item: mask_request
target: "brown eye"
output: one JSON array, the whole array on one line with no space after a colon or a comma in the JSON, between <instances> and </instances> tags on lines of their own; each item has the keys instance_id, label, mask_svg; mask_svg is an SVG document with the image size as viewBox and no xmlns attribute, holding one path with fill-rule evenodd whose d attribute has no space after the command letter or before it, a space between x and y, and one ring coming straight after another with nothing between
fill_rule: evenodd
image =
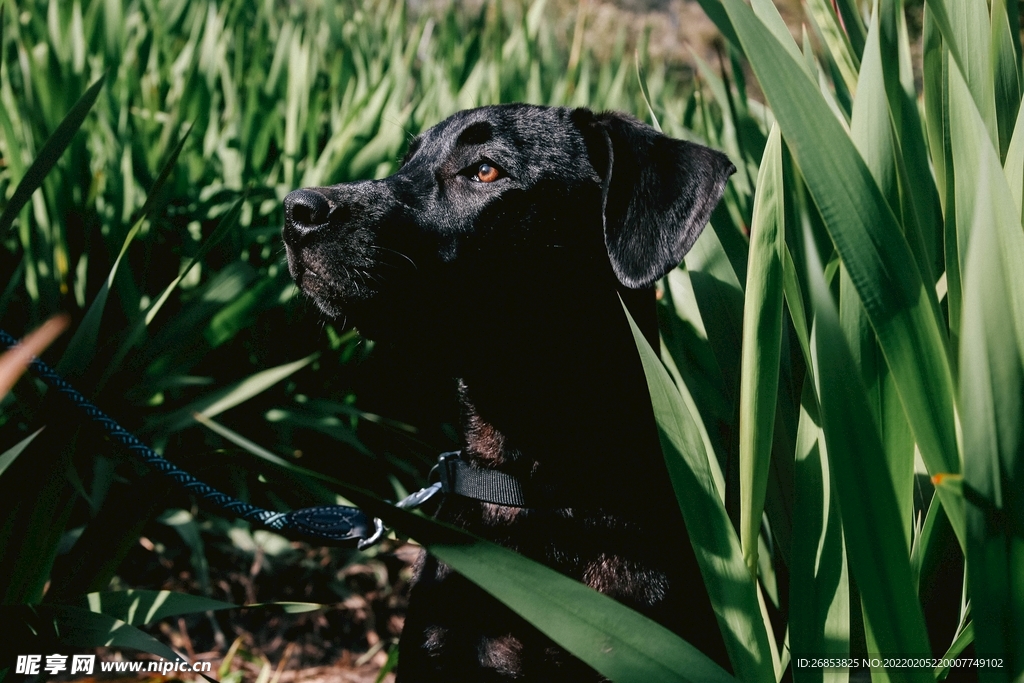
<instances>
[{"instance_id":1,"label":"brown eye","mask_svg":"<svg viewBox=\"0 0 1024 683\"><path fill-rule=\"evenodd\" d=\"M498 169L486 163L481 163L478 167L475 175L473 179L480 182L488 183L496 181L500 177L500 173Z\"/></svg>"}]
</instances>

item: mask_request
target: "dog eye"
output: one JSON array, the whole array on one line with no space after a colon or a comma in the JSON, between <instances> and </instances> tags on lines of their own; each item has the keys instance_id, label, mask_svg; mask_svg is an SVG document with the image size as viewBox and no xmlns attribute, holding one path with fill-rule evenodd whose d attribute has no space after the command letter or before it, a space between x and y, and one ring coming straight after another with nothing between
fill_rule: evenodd
<instances>
[{"instance_id":1,"label":"dog eye","mask_svg":"<svg viewBox=\"0 0 1024 683\"><path fill-rule=\"evenodd\" d=\"M497 168L483 161L477 168L475 174L472 178L473 181L488 183L498 180L502 174Z\"/></svg>"}]
</instances>

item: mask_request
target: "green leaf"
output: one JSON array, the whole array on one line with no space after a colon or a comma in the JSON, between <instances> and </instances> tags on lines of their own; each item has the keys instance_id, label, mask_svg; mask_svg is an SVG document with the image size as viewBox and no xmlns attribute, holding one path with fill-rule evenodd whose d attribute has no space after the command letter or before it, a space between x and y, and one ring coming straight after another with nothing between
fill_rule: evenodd
<instances>
[{"instance_id":1,"label":"green leaf","mask_svg":"<svg viewBox=\"0 0 1024 683\"><path fill-rule=\"evenodd\" d=\"M170 283L150 306L143 316L137 319L115 355L108 364L98 384L101 388L121 365L125 357L143 336L145 331L169 297L185 277L235 226L245 197L239 198L229 211L224 215L209 238L203 242L196 254L174 280Z\"/></svg>"},{"instance_id":2,"label":"green leaf","mask_svg":"<svg viewBox=\"0 0 1024 683\"><path fill-rule=\"evenodd\" d=\"M826 0L807 0L807 6L811 17L820 30L826 46L832 58L835 62L846 86L850 93L855 93L857 89L858 73L860 69L860 58L854 51L850 42L831 3Z\"/></svg>"},{"instance_id":3,"label":"green leaf","mask_svg":"<svg viewBox=\"0 0 1024 683\"><path fill-rule=\"evenodd\" d=\"M731 677L697 650L667 630L600 593L497 545L478 541L470 545L430 542L425 543L430 552L499 599L547 635L612 681L692 681L696 682L731 681Z\"/></svg>"},{"instance_id":4,"label":"green leaf","mask_svg":"<svg viewBox=\"0 0 1024 683\"><path fill-rule=\"evenodd\" d=\"M92 84L73 106L41 148L30 166L22 178L0 216L0 236L4 235L21 209L29 200L34 192L42 185L43 181L59 160L78 131L95 102L106 79L105 73Z\"/></svg>"},{"instance_id":5,"label":"green leaf","mask_svg":"<svg viewBox=\"0 0 1024 683\"><path fill-rule=\"evenodd\" d=\"M132 217L128 224L135 224L148 216L157 202L161 190L167 181L171 173L176 167L178 159L196 123L192 122L181 136L169 155L148 193L143 205Z\"/></svg>"},{"instance_id":6,"label":"green leaf","mask_svg":"<svg viewBox=\"0 0 1024 683\"><path fill-rule=\"evenodd\" d=\"M81 604L75 606L86 608L95 613L109 616L134 626L141 626L172 617L211 611L245 609L263 609L280 610L287 613L303 613L320 609L322 605L313 603L291 602L252 603L240 605L200 596L169 591L134 590L108 591L89 593L81 598Z\"/></svg>"},{"instance_id":7,"label":"green leaf","mask_svg":"<svg viewBox=\"0 0 1024 683\"><path fill-rule=\"evenodd\" d=\"M725 398L733 405L738 397L739 366L742 343L743 294L742 285L729 257L713 227L703 232L686 256L685 262L708 341L713 352L722 375Z\"/></svg>"},{"instance_id":8,"label":"green leaf","mask_svg":"<svg viewBox=\"0 0 1024 683\"><path fill-rule=\"evenodd\" d=\"M862 302L894 378L907 419L930 473L960 471L954 423L953 381L933 286L924 284L911 251L894 216L859 153L814 86L802 74L783 48L772 38L766 35L748 7L740 0L725 0L725 5L792 154ZM963 512L946 493L941 494L959 538L964 538Z\"/></svg>"},{"instance_id":9,"label":"green leaf","mask_svg":"<svg viewBox=\"0 0 1024 683\"><path fill-rule=\"evenodd\" d=\"M811 373L810 329L796 266L788 246L783 255L784 297L798 341L809 371Z\"/></svg>"},{"instance_id":10,"label":"green leaf","mask_svg":"<svg viewBox=\"0 0 1024 683\"><path fill-rule=\"evenodd\" d=\"M842 21L842 25L852 46L854 55L858 55L862 54L866 37L866 32L860 12L860 7L856 0L838 0L836 4Z\"/></svg>"},{"instance_id":11,"label":"green leaf","mask_svg":"<svg viewBox=\"0 0 1024 683\"><path fill-rule=\"evenodd\" d=\"M953 58L969 85L970 93L982 117L991 140L997 143L998 137L990 51L990 30L987 0L925 0Z\"/></svg>"},{"instance_id":12,"label":"green leaf","mask_svg":"<svg viewBox=\"0 0 1024 683\"><path fill-rule=\"evenodd\" d=\"M896 151L892 133L890 105L886 88L883 58L880 41L879 12L877 8L872 15L861 66L859 71L858 88L853 104L850 136L891 209L898 210L900 206L897 183Z\"/></svg>"},{"instance_id":13,"label":"green leaf","mask_svg":"<svg viewBox=\"0 0 1024 683\"><path fill-rule=\"evenodd\" d=\"M350 486L347 494L366 511L382 518L387 524L422 543L432 554L516 612L553 640L612 681L728 683L735 680L699 651L657 623L604 595L547 567L505 548L438 521L391 506Z\"/></svg>"},{"instance_id":14,"label":"green leaf","mask_svg":"<svg viewBox=\"0 0 1024 683\"><path fill-rule=\"evenodd\" d=\"M169 296L196 264L201 262L212 249L235 227L246 195L239 198L228 212L223 216L210 237L203 241L199 249L186 266L179 274L165 289L147 311L144 320L144 325L149 325Z\"/></svg>"},{"instance_id":15,"label":"green leaf","mask_svg":"<svg viewBox=\"0 0 1024 683\"><path fill-rule=\"evenodd\" d=\"M240 434L199 413L194 413L193 417L207 428L239 447L261 459L291 474L298 475L295 479L300 479L304 488L322 500L331 503L335 502L337 497L331 490L310 479L337 484L344 484L340 480L310 469L301 467L271 452Z\"/></svg>"},{"instance_id":16,"label":"green leaf","mask_svg":"<svg viewBox=\"0 0 1024 683\"><path fill-rule=\"evenodd\" d=\"M944 101L946 79L943 72L943 64L948 58L948 47L944 43L941 32L937 24L934 11L926 4L923 15L922 38L922 79L924 127L927 134L928 145L933 166L939 198L945 211L946 159L949 152L945 144L945 137L948 133L944 121Z\"/></svg>"},{"instance_id":17,"label":"green leaf","mask_svg":"<svg viewBox=\"0 0 1024 683\"><path fill-rule=\"evenodd\" d=\"M193 413L200 413L206 417L212 417L246 401L286 378L315 360L320 354L315 353L304 358L255 373L247 378L199 399L185 407L175 411L150 425L147 429L159 432L170 433L181 429L193 423Z\"/></svg>"},{"instance_id":18,"label":"green leaf","mask_svg":"<svg viewBox=\"0 0 1024 683\"><path fill-rule=\"evenodd\" d=\"M739 427L740 506L740 535L744 559L752 577L757 576L758 544L770 465L778 386L782 331L783 279L782 251L785 247L785 191L783 180L781 135L777 126L773 126L760 166L755 193L743 319Z\"/></svg>"},{"instance_id":19,"label":"green leaf","mask_svg":"<svg viewBox=\"0 0 1024 683\"><path fill-rule=\"evenodd\" d=\"M111 268L107 277L90 306L62 356L56 368L61 375L73 377L85 367L93 359L99 335L103 312L121 262L133 240L138 234L142 226L141 219L132 228L126 236L120 251Z\"/></svg>"},{"instance_id":20,"label":"green leaf","mask_svg":"<svg viewBox=\"0 0 1024 683\"><path fill-rule=\"evenodd\" d=\"M845 658L850 655L850 601L847 559L837 495L830 471L813 385L813 379L809 374L804 384L797 435L794 489L793 539L790 583L793 588L790 593L790 647L793 657L814 656ZM848 674L843 670L793 667L794 683L846 681Z\"/></svg>"},{"instance_id":21,"label":"green leaf","mask_svg":"<svg viewBox=\"0 0 1024 683\"><path fill-rule=\"evenodd\" d=\"M30 630L32 635L25 638L49 646L55 643L68 647L92 648L99 647L123 647L149 653L175 662L182 659L177 653L159 641L132 625L108 615L98 613L82 607L41 605L23 606L0 606L0 614L5 621L12 620L18 621Z\"/></svg>"},{"instance_id":22,"label":"green leaf","mask_svg":"<svg viewBox=\"0 0 1024 683\"><path fill-rule=\"evenodd\" d=\"M993 230L998 239L1000 256L1006 273L1024 273L1024 235L1013 198L995 148L986 135L980 115L974 106L963 78L954 64L949 72L951 138L955 163L957 167L957 210L959 215L962 205L970 206L975 213L966 217L961 244L969 246L979 226L987 230ZM1024 290L1017 280L1008 280L1005 291L1012 313L1010 320L1014 326L1019 353L1024 357ZM983 176L989 180L984 192L978 192L977 179ZM973 191L967 188L967 179L975 179ZM979 221L980 211L985 220Z\"/></svg>"},{"instance_id":23,"label":"green leaf","mask_svg":"<svg viewBox=\"0 0 1024 683\"><path fill-rule=\"evenodd\" d=\"M885 363L873 331L847 270L844 266L840 271L840 321L867 393L869 407L882 439L900 513L900 520L907 543L911 541L911 526L913 511L914 440L899 402L898 392L891 373ZM890 103L887 96L880 37L880 18L877 6L870 23L860 74L860 83L851 118L851 137L890 206L899 209L902 204L898 172L902 165L901 153L891 125ZM904 213L904 226L911 222L916 226L914 208L910 204ZM899 108L903 91L899 86L890 90L894 96L894 108ZM927 269L928 265L921 246L918 251L918 261ZM891 74L889 78L898 79L898 74Z\"/></svg>"},{"instance_id":24,"label":"green leaf","mask_svg":"<svg viewBox=\"0 0 1024 683\"><path fill-rule=\"evenodd\" d=\"M972 620L961 630L942 658L944 660L956 660L966 647L974 642L974 624ZM937 680L944 680L950 671L949 665L936 668L935 674Z\"/></svg>"},{"instance_id":25,"label":"green leaf","mask_svg":"<svg viewBox=\"0 0 1024 683\"><path fill-rule=\"evenodd\" d=\"M86 607L92 612L109 616L134 626L146 625L166 618L180 615L227 609L237 609L238 605L204 597L168 591L137 590L91 592L83 597L81 607Z\"/></svg>"},{"instance_id":26,"label":"green leaf","mask_svg":"<svg viewBox=\"0 0 1024 683\"><path fill-rule=\"evenodd\" d=\"M173 149L151 189L143 206L138 212L126 237L105 282L101 287L69 344L57 367L58 371L65 375L73 376L92 361L94 357L104 310L120 264L130 245L141 229L143 222L151 211L162 188L175 166L179 155L192 129L191 124ZM125 348L115 361L108 367L100 385L104 384L107 377L119 365L122 354L129 349Z\"/></svg>"},{"instance_id":27,"label":"green leaf","mask_svg":"<svg viewBox=\"0 0 1024 683\"><path fill-rule=\"evenodd\" d=\"M778 9L772 0L752 0L751 5L752 11L779 43L798 64L804 65L799 49L787 25L781 16ZM814 72L805 71L809 76ZM742 40L738 45L742 50Z\"/></svg>"},{"instance_id":28,"label":"green leaf","mask_svg":"<svg viewBox=\"0 0 1024 683\"><path fill-rule=\"evenodd\" d=\"M842 331L835 306L821 273L821 266L808 236L808 270L814 314L812 350L817 393L832 479L838 492L850 569L857 583L864 611L879 652L889 656L923 656L930 651L924 620L914 587L909 558L909 548L901 527L896 497L884 458L882 444L870 412L863 384L849 373L855 362ZM930 681L929 671L921 669L900 669L899 680Z\"/></svg>"},{"instance_id":29,"label":"green leaf","mask_svg":"<svg viewBox=\"0 0 1024 683\"><path fill-rule=\"evenodd\" d=\"M991 0L991 57L993 73L995 102L1000 158L1005 158L1010 143L1021 102L1021 82L1022 78L1020 58L1020 24L1016 9L1011 13L1008 7L1008 0ZM1011 21L1011 14L1016 21Z\"/></svg>"},{"instance_id":30,"label":"green leaf","mask_svg":"<svg viewBox=\"0 0 1024 683\"><path fill-rule=\"evenodd\" d=\"M1005 666L993 675L995 680L1014 680L1024 672L1024 583L1024 540L1019 530L1024 527L1024 499L1018 481L1024 461L1024 373L1020 342L1020 314L1014 299L1021 299L1019 271L1011 269L1024 255L1024 234L1009 207L996 205L1005 199L1005 185L995 152L988 143L975 187L978 194L965 272L961 368L964 456L964 493L972 492L967 507L968 535L967 559L976 637L975 646L978 657L1001 657ZM1021 239L1006 240L1002 235L1011 230Z\"/></svg>"},{"instance_id":31,"label":"green leaf","mask_svg":"<svg viewBox=\"0 0 1024 683\"><path fill-rule=\"evenodd\" d=\"M755 582L746 569L740 544L716 489L699 429L663 365L630 317L630 323L646 375L662 446L669 472L712 605L715 610L734 671L743 681L773 681L775 675L770 646L763 622Z\"/></svg>"},{"instance_id":32,"label":"green leaf","mask_svg":"<svg viewBox=\"0 0 1024 683\"><path fill-rule=\"evenodd\" d=\"M941 204L929 154L924 125L919 108L904 4L902 0L880 0L879 5L879 46L883 75L892 125L892 144L895 150L895 166L898 171L898 202L889 201L892 208L901 208L903 228L926 283L935 283L943 269L941 256L943 247ZM889 192L882 186L887 198Z\"/></svg>"},{"instance_id":33,"label":"green leaf","mask_svg":"<svg viewBox=\"0 0 1024 683\"><path fill-rule=\"evenodd\" d=\"M1017 120L1012 138L1006 154L1004 165L1004 171L1010 187L1011 195L1017 209L1018 214L1024 223L1024 106L1018 110Z\"/></svg>"},{"instance_id":34,"label":"green leaf","mask_svg":"<svg viewBox=\"0 0 1024 683\"><path fill-rule=\"evenodd\" d=\"M41 427L24 439L2 453L0 453L0 476L43 430L46 427Z\"/></svg>"}]
</instances>

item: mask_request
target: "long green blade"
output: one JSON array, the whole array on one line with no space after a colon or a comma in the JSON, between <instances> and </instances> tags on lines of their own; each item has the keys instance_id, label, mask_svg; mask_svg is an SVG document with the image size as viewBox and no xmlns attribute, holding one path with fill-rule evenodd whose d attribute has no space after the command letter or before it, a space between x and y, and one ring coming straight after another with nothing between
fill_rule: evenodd
<instances>
[{"instance_id":1,"label":"long green blade","mask_svg":"<svg viewBox=\"0 0 1024 683\"><path fill-rule=\"evenodd\" d=\"M850 655L850 597L847 557L837 496L831 475L812 379L808 374L803 389L795 455L793 537L790 583L795 589L790 592L790 647L793 659L809 656L844 658ZM848 672L841 669L793 667L794 683L846 683Z\"/></svg>"},{"instance_id":2,"label":"long green blade","mask_svg":"<svg viewBox=\"0 0 1024 683\"><path fill-rule=\"evenodd\" d=\"M1024 223L1024 106L1018 110L1017 119L1011 141L1005 157L1004 170L1010 187L1011 195L1019 215Z\"/></svg>"},{"instance_id":3,"label":"long green blade","mask_svg":"<svg viewBox=\"0 0 1024 683\"><path fill-rule=\"evenodd\" d=\"M29 200L61 157L76 134L93 106L106 79L105 73L92 84L73 106L44 144L21 180L0 216L0 236L4 235L21 209Z\"/></svg>"},{"instance_id":4,"label":"long green blade","mask_svg":"<svg viewBox=\"0 0 1024 683\"><path fill-rule=\"evenodd\" d=\"M746 569L740 544L716 489L699 429L663 365L630 317L630 322L647 379L665 458L693 547L735 671L740 679L746 681L773 681L775 676L769 641L761 616L755 581Z\"/></svg>"},{"instance_id":5,"label":"long green blade","mask_svg":"<svg viewBox=\"0 0 1024 683\"><path fill-rule=\"evenodd\" d=\"M1007 198L1008 193L995 152L987 140L975 190L978 194L965 273L961 371L965 467L963 489L975 491L967 507L969 576L976 636L975 646L979 657L1001 657L1005 668L990 673L991 680L1014 680L1024 672L1024 585L1019 578L1024 575L1024 496L1018 483L1024 460L1024 373L1020 301L1022 297L1018 266L1024 257L1024 235Z\"/></svg>"},{"instance_id":6,"label":"long green blade","mask_svg":"<svg viewBox=\"0 0 1024 683\"><path fill-rule=\"evenodd\" d=\"M440 522L385 504L355 489L348 489L347 495L365 510L382 518L386 523L422 543L434 555L529 621L541 631L606 677L619 683L642 682L687 682L728 683L735 680L699 651L663 627L608 597L545 566L507 549Z\"/></svg>"},{"instance_id":7,"label":"long green blade","mask_svg":"<svg viewBox=\"0 0 1024 683\"><path fill-rule=\"evenodd\" d=\"M166 591L138 590L92 592L82 598L82 606L95 613L104 614L134 626L145 625L165 618L186 614L227 609L238 609L238 605L200 596Z\"/></svg>"},{"instance_id":8,"label":"long green blade","mask_svg":"<svg viewBox=\"0 0 1024 683\"><path fill-rule=\"evenodd\" d=\"M914 442L901 407L895 384L879 350L875 335L846 268L842 266L840 274L840 321L865 387L871 412L879 429L900 512L900 522L909 545L913 507ZM902 204L898 170L902 164L899 146L891 126L890 105L887 96L881 44L879 7L871 18L860 74L860 82L854 104L851 122L851 137L890 206L899 209ZM904 212L904 225L915 221L913 206L907 206ZM902 89L895 87L894 97L902 97ZM901 105L898 100L890 103L895 109Z\"/></svg>"},{"instance_id":9,"label":"long green blade","mask_svg":"<svg viewBox=\"0 0 1024 683\"><path fill-rule=\"evenodd\" d=\"M866 164L816 88L776 40L769 35L742 0L724 0L726 8L810 192L862 302L898 389L903 408L927 467L932 473L960 471L955 429L954 385L933 287L924 283L902 231ZM946 492L940 494L959 538L965 537L962 504Z\"/></svg>"},{"instance_id":10,"label":"long green blade","mask_svg":"<svg viewBox=\"0 0 1024 683\"><path fill-rule=\"evenodd\" d=\"M989 135L993 142L998 140L995 103L990 56L990 32L988 8L986 0L925 0L928 9L931 13L955 62L967 80L971 94L984 121Z\"/></svg>"},{"instance_id":11,"label":"long green blade","mask_svg":"<svg viewBox=\"0 0 1024 683\"><path fill-rule=\"evenodd\" d=\"M740 535L744 559L752 577L757 575L758 545L770 465L777 397L782 333L783 281L782 251L785 247L785 216L781 134L777 126L773 125L760 167L755 194L744 308L740 394L739 437L740 487Z\"/></svg>"},{"instance_id":12,"label":"long green blade","mask_svg":"<svg viewBox=\"0 0 1024 683\"><path fill-rule=\"evenodd\" d=\"M1000 157L1005 158L1010 143L1021 102L1020 26L1016 10L1011 11L1008 6L1008 0L991 0L991 46L995 104L998 133ZM1013 19L1017 19L1015 31Z\"/></svg>"},{"instance_id":13,"label":"long green blade","mask_svg":"<svg viewBox=\"0 0 1024 683\"><path fill-rule=\"evenodd\" d=\"M926 656L930 650L923 616L917 598L910 565L909 548L900 523L900 512L884 456L882 444L873 420L862 383L848 373L855 363L842 331L836 308L821 273L821 265L809 243L808 273L814 310L813 357L818 399L830 466L838 494L851 572L856 580L866 618L880 654L891 657L908 656ZM927 669L894 669L899 680L930 681L932 677Z\"/></svg>"},{"instance_id":14,"label":"long green blade","mask_svg":"<svg viewBox=\"0 0 1024 683\"><path fill-rule=\"evenodd\" d=\"M1024 273L1024 236L1014 200L994 145L988 137L982 120L970 97L967 85L958 69L952 64L949 75L950 125L954 160L958 168L957 187L958 213L960 204L970 206L974 214L965 220L962 243L969 247L976 229L993 230L999 241L1000 252L1007 273ZM1024 290L1018 279L1009 280L1004 291L1013 313L1010 319L1014 326L1019 351L1024 358ZM988 179L984 192L979 192L976 182L972 192L965 187L967 178L979 178L983 176ZM980 211L986 220L978 221Z\"/></svg>"}]
</instances>

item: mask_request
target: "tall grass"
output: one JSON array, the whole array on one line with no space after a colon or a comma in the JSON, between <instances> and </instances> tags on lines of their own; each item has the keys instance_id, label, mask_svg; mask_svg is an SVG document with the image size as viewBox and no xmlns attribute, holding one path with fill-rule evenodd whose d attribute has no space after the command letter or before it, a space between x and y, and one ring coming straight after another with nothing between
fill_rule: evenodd
<instances>
[{"instance_id":1,"label":"tall grass","mask_svg":"<svg viewBox=\"0 0 1024 683\"><path fill-rule=\"evenodd\" d=\"M794 666L802 658L876 655L955 657L971 643L977 656L997 659L978 671L982 680L1016 680L1023 672L1019 475L1022 461L1024 288L1016 274L1024 254L1020 201L1024 160L1020 21L1015 4L926 0L923 18L923 91L918 92L903 2L805 2L809 23L801 43L795 42L770 2L702 2L728 37L736 60L746 59L772 114L751 116L741 84L711 87L724 117L724 147L759 171L750 203L730 197L682 269L669 276L663 306L667 347L695 436L704 440L712 474L720 467L726 476L702 478L707 498L720 502L736 522L703 547L708 585L733 579L744 565L749 573L747 592L766 607L721 619L723 631L738 634L732 664L743 679L768 680L790 666L794 680L845 679L846 671ZM948 675L948 666L908 668L883 660L871 671L873 680L930 680ZM677 485L690 527L708 516L682 501L700 492ZM727 563L709 553L725 541L732 550ZM770 638L768 650L744 634L762 631ZM723 616L732 605L721 596L716 604ZM663 430L683 421L662 415ZM679 456L666 441L667 458Z\"/></svg>"},{"instance_id":2,"label":"tall grass","mask_svg":"<svg viewBox=\"0 0 1024 683\"><path fill-rule=\"evenodd\" d=\"M902 0L805 0L807 26L796 41L769 0L699 0L728 41L717 69L696 59L702 88L684 92L659 68L642 75L621 51L607 65L567 51L545 23L540 1L519 14L485 2L478 16L409 20L401 3L329 6L109 0L95 4L53 3L6 19L0 71L0 188L12 203L48 137L92 81L106 79L81 130L3 236L10 280L0 300L3 323L20 329L64 306L78 312L78 326L60 365L147 439L179 459L233 443L260 457L246 437L286 454L300 444L338 442L349 456L346 476L388 496L381 465L413 484L430 457L422 445L396 430L391 454L366 446L373 429L332 376L366 349L328 326L322 339L270 343L269 332L302 316L276 252L280 197L295 186L383 175L392 169L407 136L458 108L510 99L624 109L646 116L670 134L705 141L726 151L739 168L705 235L661 285L662 361L638 336L670 471L739 680L847 680L849 670L804 666L801 660L825 657L954 657L971 649L990 664L978 670L982 680L1017 680L1024 672L1020 473L1024 457L1024 236L1021 225L1024 190L1024 80L1017 4L1000 0L925 0L920 50L913 49ZM44 602L58 621L81 594L103 590L143 525L176 502L115 483L132 469L88 432L29 431L63 416L31 383L23 382L0 414L9 451L0 455L0 567L6 604ZM235 463L203 473L268 504L289 505L346 492L380 513L613 680L727 680L729 676L660 627L518 556L317 480L293 466L243 461L277 486L272 490ZM876 680L934 680L951 674L947 666L906 668L888 660L870 671ZM196 411L219 426L216 437L193 422ZM92 614L125 616L96 597ZM745 81L752 73L765 103L752 98ZM56 563L57 548L79 538Z\"/></svg>"},{"instance_id":3,"label":"tall grass","mask_svg":"<svg viewBox=\"0 0 1024 683\"><path fill-rule=\"evenodd\" d=\"M359 411L347 368L365 358L369 344L328 324L299 300L280 259L281 198L295 187L386 175L394 169L409 137L458 109L514 99L643 111L644 103L624 34L618 37L613 61L598 63L577 39L582 28L560 36L546 19L544 1L525 6L488 3L468 14L452 8L411 18L403 1L322 3L113 0L3 4L0 52L0 319L16 335L61 310L73 314L72 332L48 354L72 381L152 445L224 489L272 508L338 501L333 475L391 497L422 484L442 438L440 431L420 437L410 426ZM205 538L248 533L244 524L193 517L192 502L150 479L32 381L22 381L0 406L0 605L37 605L33 629L64 634L89 631L65 612L85 594L106 590L143 529L162 522L180 533L199 577L205 576ZM93 628L98 643L115 618L126 620L116 642L157 647L133 629L115 594L88 603L108 620ZM685 85L667 82L665 68L655 68L647 79L651 97L677 98ZM180 597L176 609L212 609Z\"/></svg>"}]
</instances>

